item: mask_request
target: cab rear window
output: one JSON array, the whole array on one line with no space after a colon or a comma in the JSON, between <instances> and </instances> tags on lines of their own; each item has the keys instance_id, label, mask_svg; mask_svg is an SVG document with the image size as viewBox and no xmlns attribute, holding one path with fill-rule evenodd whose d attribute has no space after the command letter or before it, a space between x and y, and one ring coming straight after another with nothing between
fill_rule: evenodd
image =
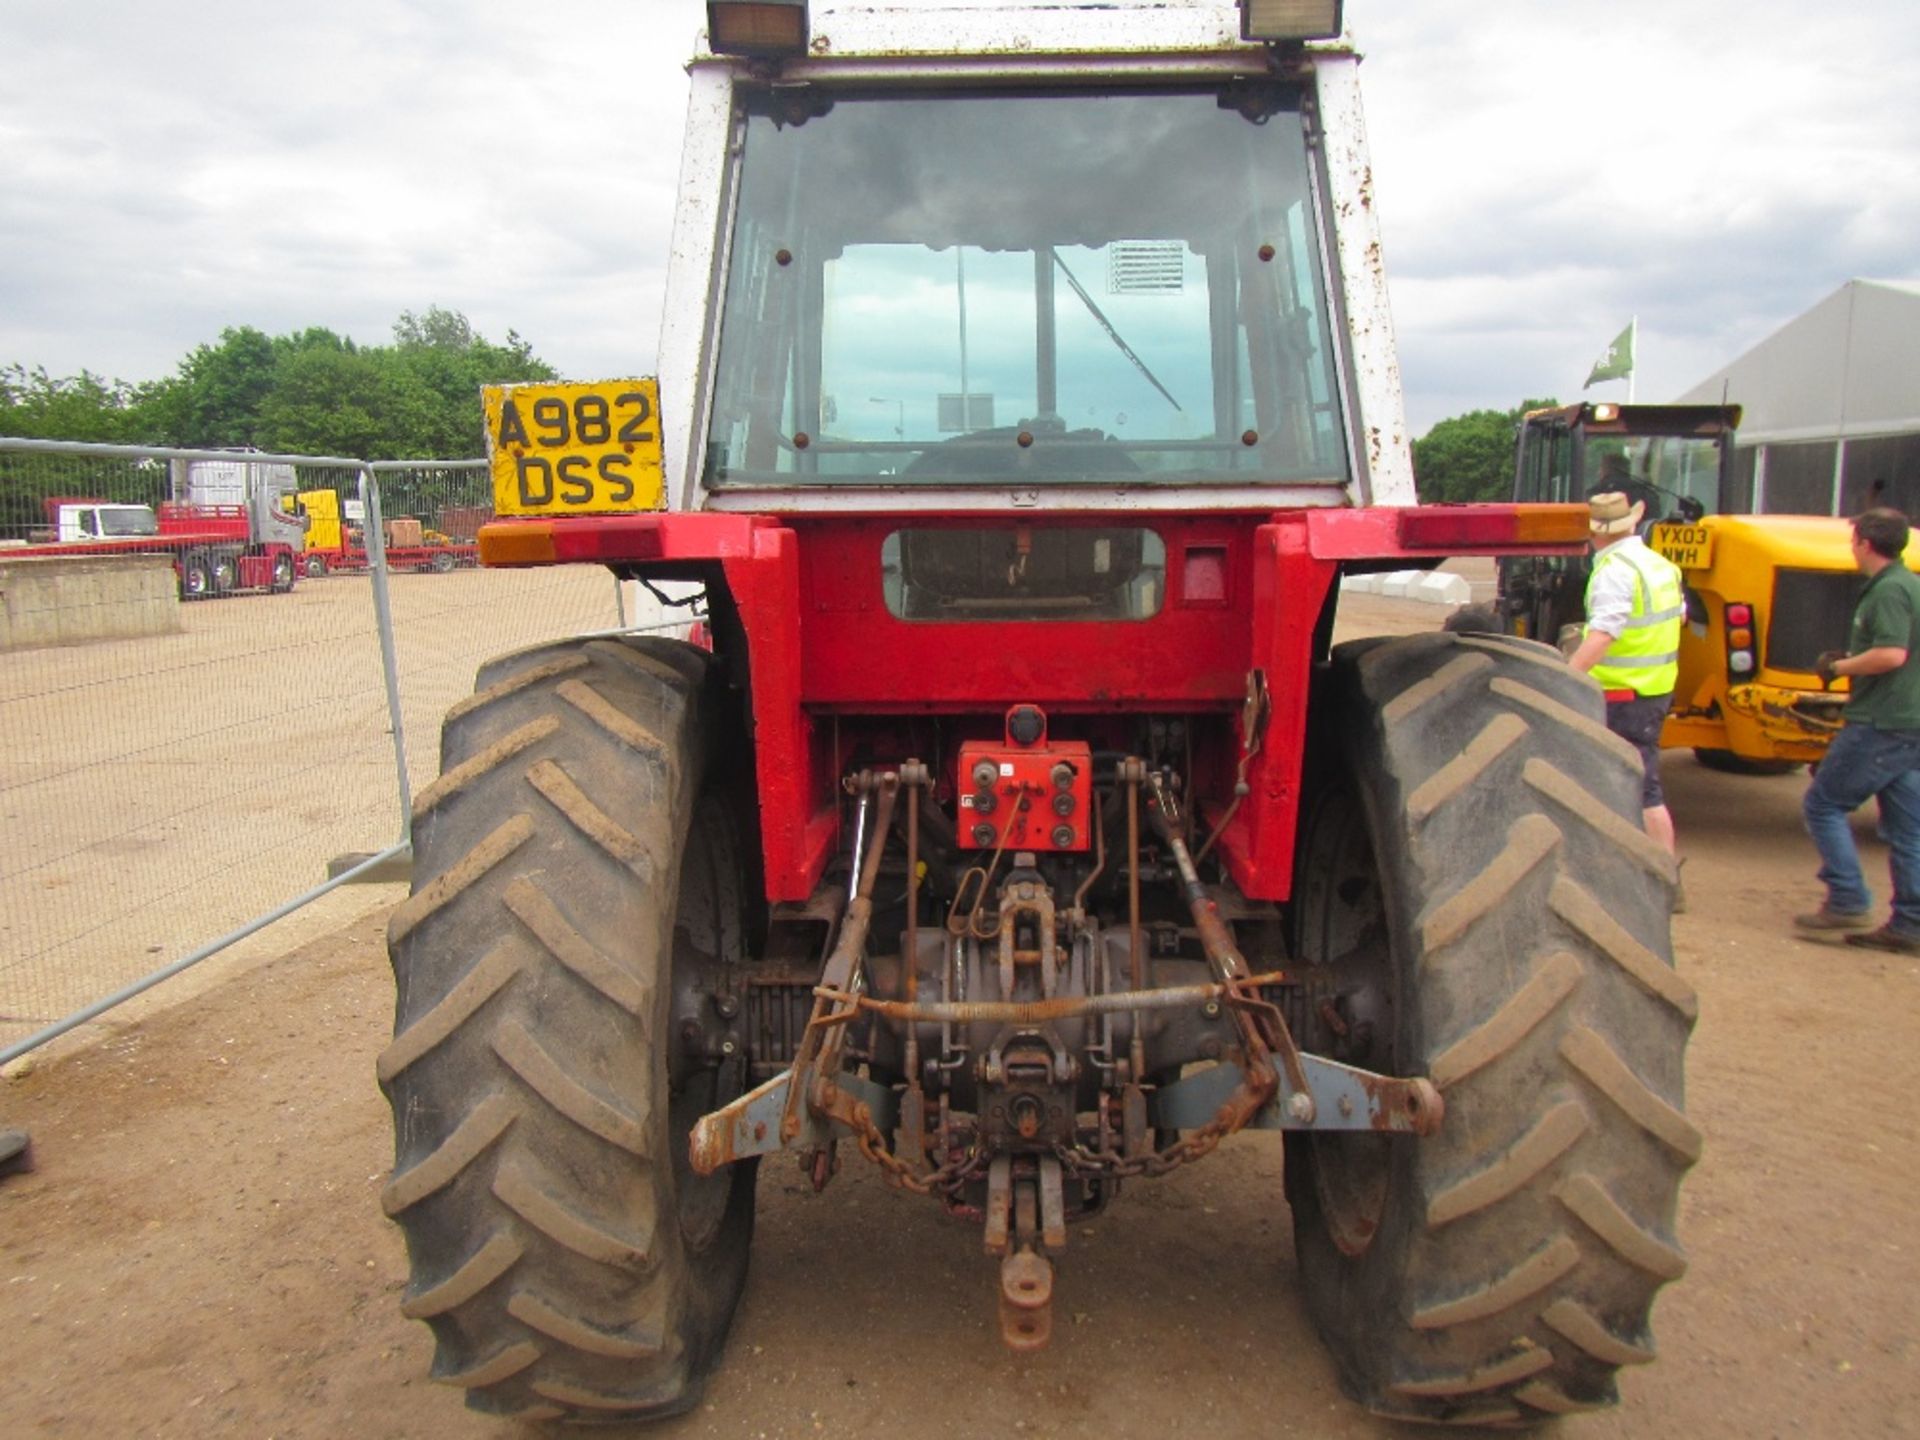
<instances>
[{"instance_id":1,"label":"cab rear window","mask_svg":"<svg viewBox=\"0 0 1920 1440\"><path fill-rule=\"evenodd\" d=\"M1010 526L962 529L936 528L898 530L888 535L881 549L885 602L890 614L904 621L1136 621L1152 618L1163 607L1166 585L1166 549L1158 533L1144 528L1044 528Z\"/></svg>"}]
</instances>

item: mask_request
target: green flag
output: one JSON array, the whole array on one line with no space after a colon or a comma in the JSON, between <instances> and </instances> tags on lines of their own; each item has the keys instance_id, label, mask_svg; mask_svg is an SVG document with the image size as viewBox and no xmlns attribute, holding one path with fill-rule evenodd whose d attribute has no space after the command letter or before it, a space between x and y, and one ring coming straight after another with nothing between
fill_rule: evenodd
<instances>
[{"instance_id":1,"label":"green flag","mask_svg":"<svg viewBox=\"0 0 1920 1440\"><path fill-rule=\"evenodd\" d=\"M1604 355L1595 364L1583 388L1589 388L1598 382L1629 377L1634 370L1634 345L1636 322L1631 323L1612 341Z\"/></svg>"}]
</instances>

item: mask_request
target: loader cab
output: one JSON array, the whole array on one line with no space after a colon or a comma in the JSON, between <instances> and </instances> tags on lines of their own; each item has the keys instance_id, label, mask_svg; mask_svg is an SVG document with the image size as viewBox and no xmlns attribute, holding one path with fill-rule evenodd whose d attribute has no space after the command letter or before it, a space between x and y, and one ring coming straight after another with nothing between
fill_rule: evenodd
<instances>
[{"instance_id":1,"label":"loader cab","mask_svg":"<svg viewBox=\"0 0 1920 1440\"><path fill-rule=\"evenodd\" d=\"M1517 428L1514 500L1582 503L1595 494L1616 491L1645 506L1640 534L1648 536L1656 524L1690 525L1706 516L1727 512L1735 504L1734 439L1740 416L1740 407L1582 404L1528 411ZM1584 589L1590 565L1586 557L1530 556L1501 561L1500 591L1503 622L1517 633L1553 643L1562 627L1582 620Z\"/></svg>"}]
</instances>

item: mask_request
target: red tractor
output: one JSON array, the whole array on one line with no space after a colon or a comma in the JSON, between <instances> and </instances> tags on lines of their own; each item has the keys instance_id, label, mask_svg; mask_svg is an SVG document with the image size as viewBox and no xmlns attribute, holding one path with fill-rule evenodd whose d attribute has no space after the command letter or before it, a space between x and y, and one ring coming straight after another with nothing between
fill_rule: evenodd
<instances>
[{"instance_id":1,"label":"red tractor","mask_svg":"<svg viewBox=\"0 0 1920 1440\"><path fill-rule=\"evenodd\" d=\"M1333 12L1312 34L1264 28L1313 5L809 13L805 4L713 2L708 46L696 57L658 381L491 393L497 514L478 539L487 565L598 562L674 601L702 601L712 649L655 637L580 639L499 658L445 720L441 778L416 800L413 893L391 920L397 1031L378 1072L394 1110L398 1158L383 1204L405 1229L412 1267L404 1308L437 1335L435 1370L485 1412L592 1420L671 1415L696 1402L745 1280L759 1158L786 1151L819 1189L857 1163L983 1230L1010 1347L1045 1345L1056 1262L1075 1223L1250 1126L1286 1131L1286 1190L1308 1302L1354 1397L1413 1420L1525 1423L1613 1400L1617 1367L1649 1359L1652 1298L1686 1263L1673 1235L1678 1184L1701 1145L1680 1107L1694 996L1670 962L1671 860L1640 832L1637 757L1603 728L1600 692L1538 643L1444 632L1332 646L1339 577L1463 554L1575 553L1585 540L1583 507L1416 505L1351 52Z\"/></svg>"}]
</instances>

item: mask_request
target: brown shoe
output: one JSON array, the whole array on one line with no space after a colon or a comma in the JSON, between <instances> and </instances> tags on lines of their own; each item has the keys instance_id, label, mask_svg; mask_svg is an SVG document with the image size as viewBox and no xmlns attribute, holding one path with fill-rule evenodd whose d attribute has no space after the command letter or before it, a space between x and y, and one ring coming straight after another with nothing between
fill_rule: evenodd
<instances>
[{"instance_id":1,"label":"brown shoe","mask_svg":"<svg viewBox=\"0 0 1920 1440\"><path fill-rule=\"evenodd\" d=\"M1920 955L1920 937L1903 934L1887 926L1867 932L1848 934L1844 937L1846 944L1907 955Z\"/></svg>"},{"instance_id":2,"label":"brown shoe","mask_svg":"<svg viewBox=\"0 0 1920 1440\"><path fill-rule=\"evenodd\" d=\"M1818 933L1827 933L1872 930L1875 922L1869 912L1837 912L1823 905L1817 912L1795 916L1793 922L1797 929Z\"/></svg>"}]
</instances>

